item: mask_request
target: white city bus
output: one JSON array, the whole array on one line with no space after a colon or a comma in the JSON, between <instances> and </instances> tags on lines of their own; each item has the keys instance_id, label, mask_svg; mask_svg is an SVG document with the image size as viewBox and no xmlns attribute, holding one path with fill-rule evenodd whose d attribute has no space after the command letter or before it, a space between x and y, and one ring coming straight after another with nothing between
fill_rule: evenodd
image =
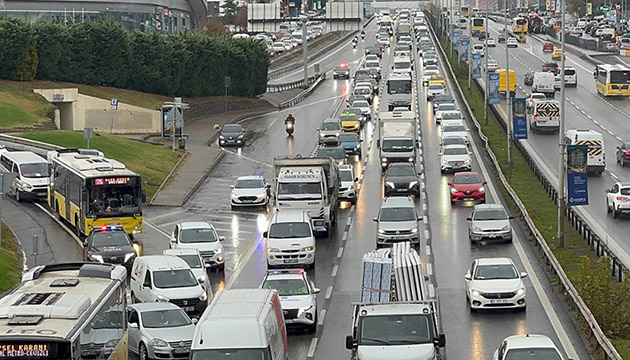
<instances>
[{"instance_id":1,"label":"white city bus","mask_svg":"<svg viewBox=\"0 0 630 360\"><path fill-rule=\"evenodd\" d=\"M126 354L127 350L122 340L127 329L126 312L126 270L123 266L85 263L62 263L35 267L23 275L21 283L8 294L0 299L0 358L21 359L111 359L113 354Z\"/></svg>"}]
</instances>

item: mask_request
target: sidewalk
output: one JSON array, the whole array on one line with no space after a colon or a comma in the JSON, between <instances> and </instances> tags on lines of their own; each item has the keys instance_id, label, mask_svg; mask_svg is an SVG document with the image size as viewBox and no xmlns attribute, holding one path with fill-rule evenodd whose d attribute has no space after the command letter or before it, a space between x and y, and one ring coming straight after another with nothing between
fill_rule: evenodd
<instances>
[{"instance_id":1,"label":"sidewalk","mask_svg":"<svg viewBox=\"0 0 630 360\"><path fill-rule=\"evenodd\" d=\"M285 91L272 93L266 93L261 96L261 98L267 101L275 107L277 108L279 104L288 100L298 95L306 89L301 88L298 88Z\"/></svg>"}]
</instances>

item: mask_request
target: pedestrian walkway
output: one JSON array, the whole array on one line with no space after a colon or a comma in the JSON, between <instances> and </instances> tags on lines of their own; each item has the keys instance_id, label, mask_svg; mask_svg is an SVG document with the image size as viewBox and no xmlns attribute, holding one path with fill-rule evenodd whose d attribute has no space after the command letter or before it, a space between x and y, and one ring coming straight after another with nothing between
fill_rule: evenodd
<instances>
[{"instance_id":1,"label":"pedestrian walkway","mask_svg":"<svg viewBox=\"0 0 630 360\"><path fill-rule=\"evenodd\" d=\"M282 92L268 93L262 94L261 98L267 101L275 107L278 107L279 104L299 95L299 94L305 90L302 88L298 88L294 89L288 90Z\"/></svg>"}]
</instances>

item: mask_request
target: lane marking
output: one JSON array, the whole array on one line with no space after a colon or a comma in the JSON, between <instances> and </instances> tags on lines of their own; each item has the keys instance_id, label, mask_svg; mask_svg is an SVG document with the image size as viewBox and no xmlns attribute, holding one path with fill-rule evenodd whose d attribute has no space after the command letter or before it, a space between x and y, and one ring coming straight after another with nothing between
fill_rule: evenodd
<instances>
[{"instance_id":1,"label":"lane marking","mask_svg":"<svg viewBox=\"0 0 630 360\"><path fill-rule=\"evenodd\" d=\"M425 248L426 254L427 256L431 256L431 247L428 245L426 245Z\"/></svg>"},{"instance_id":2,"label":"lane marking","mask_svg":"<svg viewBox=\"0 0 630 360\"><path fill-rule=\"evenodd\" d=\"M318 320L318 326L323 326L324 321L327 310L325 309L324 309L320 311L320 314Z\"/></svg>"},{"instance_id":3,"label":"lane marking","mask_svg":"<svg viewBox=\"0 0 630 360\"><path fill-rule=\"evenodd\" d=\"M333 268L331 273L331 277L335 277L337 276L337 272L338 272L339 265L335 264Z\"/></svg>"},{"instance_id":4,"label":"lane marking","mask_svg":"<svg viewBox=\"0 0 630 360\"><path fill-rule=\"evenodd\" d=\"M348 217L347 222L346 226L347 224L347 226L351 225L352 219L351 217Z\"/></svg>"},{"instance_id":5,"label":"lane marking","mask_svg":"<svg viewBox=\"0 0 630 360\"><path fill-rule=\"evenodd\" d=\"M429 283L428 287L429 291L429 297L431 298L435 298L435 288L433 284L434 283Z\"/></svg>"},{"instance_id":6,"label":"lane marking","mask_svg":"<svg viewBox=\"0 0 630 360\"><path fill-rule=\"evenodd\" d=\"M348 231L344 231L343 235L342 236L342 242L345 242L347 239L348 235Z\"/></svg>"},{"instance_id":7,"label":"lane marking","mask_svg":"<svg viewBox=\"0 0 630 360\"><path fill-rule=\"evenodd\" d=\"M150 227L157 231L161 234L170 239L170 234L159 226L153 223L153 222L146 219L142 220Z\"/></svg>"},{"instance_id":8,"label":"lane marking","mask_svg":"<svg viewBox=\"0 0 630 360\"><path fill-rule=\"evenodd\" d=\"M312 358L314 357L315 350L317 345L318 339L317 337L314 337L311 342L308 352L307 357Z\"/></svg>"},{"instance_id":9,"label":"lane marking","mask_svg":"<svg viewBox=\"0 0 630 360\"><path fill-rule=\"evenodd\" d=\"M433 268L431 263L427 263L426 266L428 275L433 275Z\"/></svg>"},{"instance_id":10,"label":"lane marking","mask_svg":"<svg viewBox=\"0 0 630 360\"><path fill-rule=\"evenodd\" d=\"M425 239L429 239L430 238L430 234L428 229L425 229L424 231Z\"/></svg>"},{"instance_id":11,"label":"lane marking","mask_svg":"<svg viewBox=\"0 0 630 360\"><path fill-rule=\"evenodd\" d=\"M340 247L338 251L337 257L340 258L342 257L344 249L344 247Z\"/></svg>"},{"instance_id":12,"label":"lane marking","mask_svg":"<svg viewBox=\"0 0 630 360\"><path fill-rule=\"evenodd\" d=\"M249 157L241 154L239 154L235 151L226 149L222 147L221 146L221 150L224 152L226 152L234 155L240 158L271 168L273 166L272 165Z\"/></svg>"},{"instance_id":13,"label":"lane marking","mask_svg":"<svg viewBox=\"0 0 630 360\"><path fill-rule=\"evenodd\" d=\"M226 285L226 289L230 289L239 276L245 266L241 265L248 263L251 258L255 252L258 244L262 237L261 238L257 238L251 241L248 245L245 252L235 263L234 268L237 271L232 272L229 280Z\"/></svg>"},{"instance_id":14,"label":"lane marking","mask_svg":"<svg viewBox=\"0 0 630 360\"><path fill-rule=\"evenodd\" d=\"M178 215L187 211L188 210L183 209L182 210L178 210L172 211L168 213L157 215L150 218L151 221L157 222L157 219L162 219L160 218L168 217L176 215ZM145 220L147 219L145 216Z\"/></svg>"},{"instance_id":15,"label":"lane marking","mask_svg":"<svg viewBox=\"0 0 630 360\"><path fill-rule=\"evenodd\" d=\"M330 286L328 286L325 296L326 301L327 300L330 299L332 293L333 287L331 284Z\"/></svg>"}]
</instances>

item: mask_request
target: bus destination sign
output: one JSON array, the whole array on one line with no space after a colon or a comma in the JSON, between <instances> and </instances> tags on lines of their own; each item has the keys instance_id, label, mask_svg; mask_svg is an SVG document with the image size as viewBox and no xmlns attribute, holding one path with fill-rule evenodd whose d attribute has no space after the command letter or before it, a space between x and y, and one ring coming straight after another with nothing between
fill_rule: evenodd
<instances>
[{"instance_id":1,"label":"bus destination sign","mask_svg":"<svg viewBox=\"0 0 630 360\"><path fill-rule=\"evenodd\" d=\"M50 348L51 344L39 344L35 343L33 344L6 344L0 345L0 358L48 358L52 356L57 356L52 353Z\"/></svg>"},{"instance_id":2,"label":"bus destination sign","mask_svg":"<svg viewBox=\"0 0 630 360\"><path fill-rule=\"evenodd\" d=\"M94 181L94 186L115 185L125 185L131 182L131 177L107 177L105 178L95 178Z\"/></svg>"}]
</instances>

